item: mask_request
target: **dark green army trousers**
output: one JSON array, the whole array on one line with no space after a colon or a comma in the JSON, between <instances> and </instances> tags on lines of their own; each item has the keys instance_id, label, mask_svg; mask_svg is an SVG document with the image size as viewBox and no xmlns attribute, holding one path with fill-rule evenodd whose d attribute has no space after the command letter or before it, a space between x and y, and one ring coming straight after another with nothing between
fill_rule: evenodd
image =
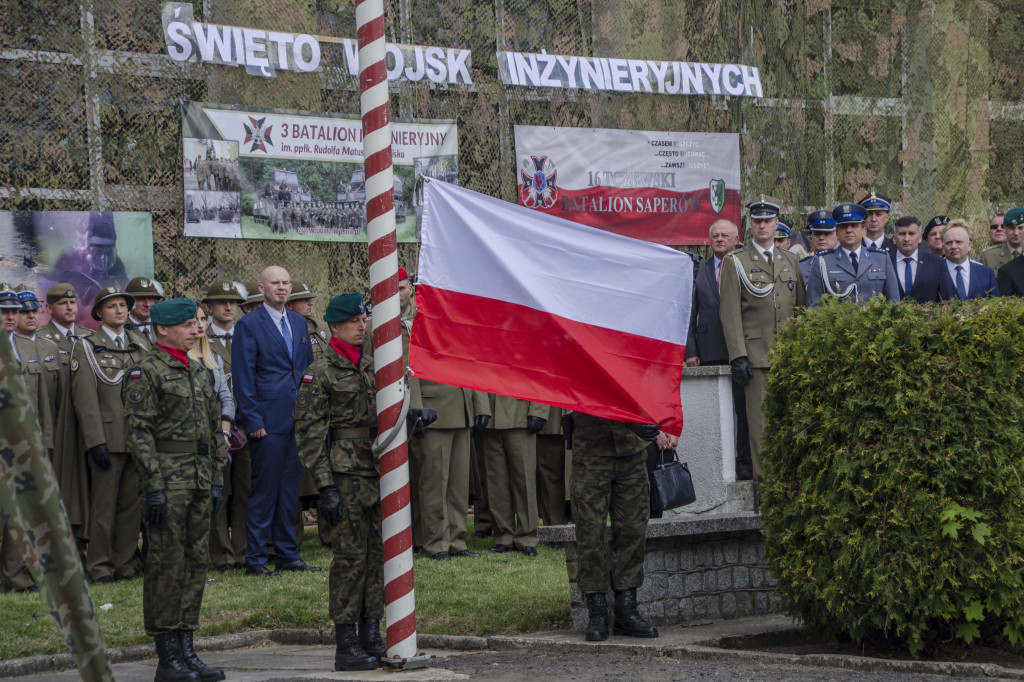
<instances>
[{"instance_id":1,"label":"dark green army trousers","mask_svg":"<svg viewBox=\"0 0 1024 682\"><path fill-rule=\"evenodd\" d=\"M160 525L153 525L144 520L148 543L148 552L145 569L143 602L145 631L148 635L154 636L177 630L196 630L207 575L211 514L210 490L166 490L167 500L166 517Z\"/></svg>"},{"instance_id":2,"label":"dark green army trousers","mask_svg":"<svg viewBox=\"0 0 1024 682\"><path fill-rule=\"evenodd\" d=\"M640 587L643 581L643 566L646 549L646 530L649 519L649 487L645 452L627 456L589 456L582 452L572 451L571 503L577 541L577 583L583 593L606 593L610 588L616 591ZM611 547L607 541L606 523L610 513L611 520Z\"/></svg>"},{"instance_id":3,"label":"dark green army trousers","mask_svg":"<svg viewBox=\"0 0 1024 682\"><path fill-rule=\"evenodd\" d=\"M383 558L379 480L376 476L362 476L334 473L333 478L341 497L340 521L331 531L333 557L329 577L329 610L332 621L337 624L357 623L359 617L382 620L385 614L383 572Z\"/></svg>"}]
</instances>

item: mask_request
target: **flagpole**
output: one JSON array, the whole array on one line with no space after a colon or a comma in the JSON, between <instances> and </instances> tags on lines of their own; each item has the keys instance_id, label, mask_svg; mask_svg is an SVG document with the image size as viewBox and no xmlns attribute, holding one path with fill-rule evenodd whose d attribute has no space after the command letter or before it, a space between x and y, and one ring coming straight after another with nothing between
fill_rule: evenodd
<instances>
[{"instance_id":1,"label":"flagpole","mask_svg":"<svg viewBox=\"0 0 1024 682\"><path fill-rule=\"evenodd\" d=\"M398 289L398 269L390 124L389 91L386 68L383 0L355 0L365 172L367 230L369 251L377 414L378 431L383 434L396 425L400 432L379 458L386 613L386 634L389 661L402 661L416 656L416 634L407 438L402 407L405 392Z\"/></svg>"}]
</instances>

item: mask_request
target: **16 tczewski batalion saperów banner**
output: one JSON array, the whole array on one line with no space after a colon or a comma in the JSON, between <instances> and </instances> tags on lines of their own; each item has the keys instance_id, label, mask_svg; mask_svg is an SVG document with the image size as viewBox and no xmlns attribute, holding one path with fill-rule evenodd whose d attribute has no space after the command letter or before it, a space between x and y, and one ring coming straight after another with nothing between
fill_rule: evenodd
<instances>
[{"instance_id":1,"label":"16 tczewski batalion saper\u00f3w banner","mask_svg":"<svg viewBox=\"0 0 1024 682\"><path fill-rule=\"evenodd\" d=\"M740 172L738 135L730 133L659 132L625 130L515 126L519 203L534 210L631 237L668 245L693 245L707 243L709 225L720 217L740 225Z\"/></svg>"}]
</instances>

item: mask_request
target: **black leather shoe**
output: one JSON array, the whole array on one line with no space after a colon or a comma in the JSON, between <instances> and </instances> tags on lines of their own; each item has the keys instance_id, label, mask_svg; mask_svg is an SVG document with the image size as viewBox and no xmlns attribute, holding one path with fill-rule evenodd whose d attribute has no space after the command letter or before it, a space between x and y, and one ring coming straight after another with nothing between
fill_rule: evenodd
<instances>
[{"instance_id":1,"label":"black leather shoe","mask_svg":"<svg viewBox=\"0 0 1024 682\"><path fill-rule=\"evenodd\" d=\"M524 547L521 551L523 555L531 557L538 557L538 552L536 547L527 546L529 547Z\"/></svg>"},{"instance_id":2,"label":"black leather shoe","mask_svg":"<svg viewBox=\"0 0 1024 682\"><path fill-rule=\"evenodd\" d=\"M362 671L376 669L380 664L378 660L370 656L361 648L355 624L335 624L336 636L335 671Z\"/></svg>"},{"instance_id":3,"label":"black leather shoe","mask_svg":"<svg viewBox=\"0 0 1024 682\"><path fill-rule=\"evenodd\" d=\"M306 563L300 559L293 562L283 564L279 563L275 565L278 572L318 572L322 571L322 568L318 566L313 566Z\"/></svg>"},{"instance_id":4,"label":"black leather shoe","mask_svg":"<svg viewBox=\"0 0 1024 682\"><path fill-rule=\"evenodd\" d=\"M245 575L268 577L276 577L280 575L278 571L273 571L264 564L257 565L247 565L245 569Z\"/></svg>"},{"instance_id":5,"label":"black leather shoe","mask_svg":"<svg viewBox=\"0 0 1024 682\"><path fill-rule=\"evenodd\" d=\"M479 539L485 539L489 537L490 537L490 533L487 533L483 531L475 531L473 535L474 538Z\"/></svg>"},{"instance_id":6,"label":"black leather shoe","mask_svg":"<svg viewBox=\"0 0 1024 682\"><path fill-rule=\"evenodd\" d=\"M225 563L217 566L217 571L223 573L230 572L234 570L234 565L230 563Z\"/></svg>"},{"instance_id":7,"label":"black leather shoe","mask_svg":"<svg viewBox=\"0 0 1024 682\"><path fill-rule=\"evenodd\" d=\"M737 467L736 472L736 476L737 480L742 481L753 480L753 473L752 469L743 467Z\"/></svg>"},{"instance_id":8,"label":"black leather shoe","mask_svg":"<svg viewBox=\"0 0 1024 682\"><path fill-rule=\"evenodd\" d=\"M116 583L116 579L113 575L108 575L100 578L96 580L97 583L102 584L112 584Z\"/></svg>"},{"instance_id":9,"label":"black leather shoe","mask_svg":"<svg viewBox=\"0 0 1024 682\"><path fill-rule=\"evenodd\" d=\"M178 631L181 655L182 659L189 668L198 675L201 682L218 682L226 679L226 675L222 669L209 666L199 659L194 649L193 632L185 630L186 631Z\"/></svg>"},{"instance_id":10,"label":"black leather shoe","mask_svg":"<svg viewBox=\"0 0 1024 682\"><path fill-rule=\"evenodd\" d=\"M588 624L585 636L586 641L603 641L608 639L608 621L606 597L604 593L587 593L585 596L588 607Z\"/></svg>"},{"instance_id":11,"label":"black leather shoe","mask_svg":"<svg viewBox=\"0 0 1024 682\"><path fill-rule=\"evenodd\" d=\"M176 631L160 634L155 637L155 646L159 661L155 673L155 682L196 682L201 679L198 673L191 669L185 659L181 649L178 633Z\"/></svg>"},{"instance_id":12,"label":"black leather shoe","mask_svg":"<svg viewBox=\"0 0 1024 682\"><path fill-rule=\"evenodd\" d=\"M430 556L431 559L436 560L449 560L451 557L448 552L439 552Z\"/></svg>"},{"instance_id":13,"label":"black leather shoe","mask_svg":"<svg viewBox=\"0 0 1024 682\"><path fill-rule=\"evenodd\" d=\"M636 597L636 587L615 592L615 611L613 623L613 635L626 636L642 638L655 638L659 636L657 628L646 623L638 612Z\"/></svg>"},{"instance_id":14,"label":"black leather shoe","mask_svg":"<svg viewBox=\"0 0 1024 682\"><path fill-rule=\"evenodd\" d=\"M125 581L129 581L139 579L143 577L138 571L134 571L127 575L119 577L118 580Z\"/></svg>"},{"instance_id":15,"label":"black leather shoe","mask_svg":"<svg viewBox=\"0 0 1024 682\"><path fill-rule=\"evenodd\" d=\"M479 557L480 555L479 553L468 551L470 550L466 549L454 553L453 556L460 557Z\"/></svg>"},{"instance_id":16,"label":"black leather shoe","mask_svg":"<svg viewBox=\"0 0 1024 682\"><path fill-rule=\"evenodd\" d=\"M549 542L548 545L551 549L555 549L556 550L565 548L564 547L564 543L559 541L552 541L554 542Z\"/></svg>"},{"instance_id":17,"label":"black leather shoe","mask_svg":"<svg viewBox=\"0 0 1024 682\"><path fill-rule=\"evenodd\" d=\"M413 554L416 555L423 554L424 552L423 547L420 545L414 545L412 549Z\"/></svg>"},{"instance_id":18,"label":"black leather shoe","mask_svg":"<svg viewBox=\"0 0 1024 682\"><path fill-rule=\"evenodd\" d=\"M513 550L508 545L500 544L496 544L488 550L493 553L505 553Z\"/></svg>"}]
</instances>

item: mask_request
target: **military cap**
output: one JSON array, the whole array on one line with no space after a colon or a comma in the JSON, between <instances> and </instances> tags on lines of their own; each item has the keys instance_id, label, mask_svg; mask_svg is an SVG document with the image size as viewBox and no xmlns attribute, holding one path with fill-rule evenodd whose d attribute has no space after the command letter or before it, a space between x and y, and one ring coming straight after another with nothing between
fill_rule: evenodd
<instances>
[{"instance_id":1,"label":"military cap","mask_svg":"<svg viewBox=\"0 0 1024 682\"><path fill-rule=\"evenodd\" d=\"M300 282L295 285L292 292L287 299L288 302L311 299L315 298L315 296L306 284Z\"/></svg>"},{"instance_id":2,"label":"military cap","mask_svg":"<svg viewBox=\"0 0 1024 682\"><path fill-rule=\"evenodd\" d=\"M140 297L164 298L164 286L157 280L145 277L136 277L129 281L125 289L125 293L137 298Z\"/></svg>"},{"instance_id":3,"label":"military cap","mask_svg":"<svg viewBox=\"0 0 1024 682\"><path fill-rule=\"evenodd\" d=\"M758 200L750 202L747 206L750 212L750 219L768 219L778 217L781 207L781 201L777 199L761 194Z\"/></svg>"},{"instance_id":4,"label":"military cap","mask_svg":"<svg viewBox=\"0 0 1024 682\"><path fill-rule=\"evenodd\" d=\"M197 304L194 300L185 298L175 298L162 301L152 306L150 310L151 322L158 325L171 326L181 324L195 317L197 309Z\"/></svg>"},{"instance_id":5,"label":"military cap","mask_svg":"<svg viewBox=\"0 0 1024 682\"><path fill-rule=\"evenodd\" d=\"M792 230L788 221L780 218L774 237L778 239L786 238L790 238L792 234Z\"/></svg>"},{"instance_id":6,"label":"military cap","mask_svg":"<svg viewBox=\"0 0 1024 682\"><path fill-rule=\"evenodd\" d=\"M246 301L239 290L243 286L239 283L225 280L217 281L210 285L202 301L204 303L208 301L235 301L241 303Z\"/></svg>"},{"instance_id":7,"label":"military cap","mask_svg":"<svg viewBox=\"0 0 1024 682\"><path fill-rule=\"evenodd\" d=\"M22 291L17 294L17 298L21 305L21 311L30 311L37 310L41 307L34 292L30 291Z\"/></svg>"},{"instance_id":8,"label":"military cap","mask_svg":"<svg viewBox=\"0 0 1024 682\"><path fill-rule=\"evenodd\" d=\"M410 279L407 271L405 268L399 267L398 270L398 281Z\"/></svg>"},{"instance_id":9,"label":"military cap","mask_svg":"<svg viewBox=\"0 0 1024 682\"><path fill-rule=\"evenodd\" d=\"M72 285L68 283L59 283L50 288L46 294L46 302L51 305L64 298L74 299L77 298L76 293Z\"/></svg>"},{"instance_id":10,"label":"military cap","mask_svg":"<svg viewBox=\"0 0 1024 682\"><path fill-rule=\"evenodd\" d=\"M112 246L116 245L117 238L112 212L93 212L89 215L87 244L90 246Z\"/></svg>"},{"instance_id":11,"label":"military cap","mask_svg":"<svg viewBox=\"0 0 1024 682\"><path fill-rule=\"evenodd\" d=\"M259 303L264 301L264 295L259 290L257 281L247 282L244 288L247 289L244 304Z\"/></svg>"},{"instance_id":12,"label":"military cap","mask_svg":"<svg viewBox=\"0 0 1024 682\"><path fill-rule=\"evenodd\" d=\"M100 290L96 295L91 312L91 317L95 320L99 321L100 317L98 313L102 303L110 299L120 297L125 299L127 306L129 310L133 307L135 302L133 297L121 291L118 287L113 286L109 286Z\"/></svg>"},{"instance_id":13,"label":"military cap","mask_svg":"<svg viewBox=\"0 0 1024 682\"><path fill-rule=\"evenodd\" d=\"M367 310L362 297L358 292L354 292L336 296L332 298L327 307L324 317L324 321L328 323L345 321L360 314L366 314Z\"/></svg>"},{"instance_id":14,"label":"military cap","mask_svg":"<svg viewBox=\"0 0 1024 682\"><path fill-rule=\"evenodd\" d=\"M860 200L859 204L867 211L882 211L889 212L891 209L891 200L887 197L873 191Z\"/></svg>"},{"instance_id":15,"label":"military cap","mask_svg":"<svg viewBox=\"0 0 1024 682\"><path fill-rule=\"evenodd\" d=\"M808 227L811 232L834 232L836 229L836 222L832 215L831 211L823 209L812 212L808 215Z\"/></svg>"},{"instance_id":16,"label":"military cap","mask_svg":"<svg viewBox=\"0 0 1024 682\"><path fill-rule=\"evenodd\" d=\"M1015 207L1006 212L1004 216L1004 225L1011 225L1015 226L1024 224L1024 207Z\"/></svg>"},{"instance_id":17,"label":"military cap","mask_svg":"<svg viewBox=\"0 0 1024 682\"><path fill-rule=\"evenodd\" d=\"M951 219L946 216L935 216L928 222L923 231L924 238L926 237L932 229L943 227L949 223Z\"/></svg>"},{"instance_id":18,"label":"military cap","mask_svg":"<svg viewBox=\"0 0 1024 682\"><path fill-rule=\"evenodd\" d=\"M866 216L866 210L859 204L849 203L837 205L832 211L832 215L837 225L864 223Z\"/></svg>"},{"instance_id":19,"label":"military cap","mask_svg":"<svg viewBox=\"0 0 1024 682\"><path fill-rule=\"evenodd\" d=\"M17 293L10 289L6 283L0 283L0 309L16 310L20 310L22 306L18 299Z\"/></svg>"}]
</instances>

